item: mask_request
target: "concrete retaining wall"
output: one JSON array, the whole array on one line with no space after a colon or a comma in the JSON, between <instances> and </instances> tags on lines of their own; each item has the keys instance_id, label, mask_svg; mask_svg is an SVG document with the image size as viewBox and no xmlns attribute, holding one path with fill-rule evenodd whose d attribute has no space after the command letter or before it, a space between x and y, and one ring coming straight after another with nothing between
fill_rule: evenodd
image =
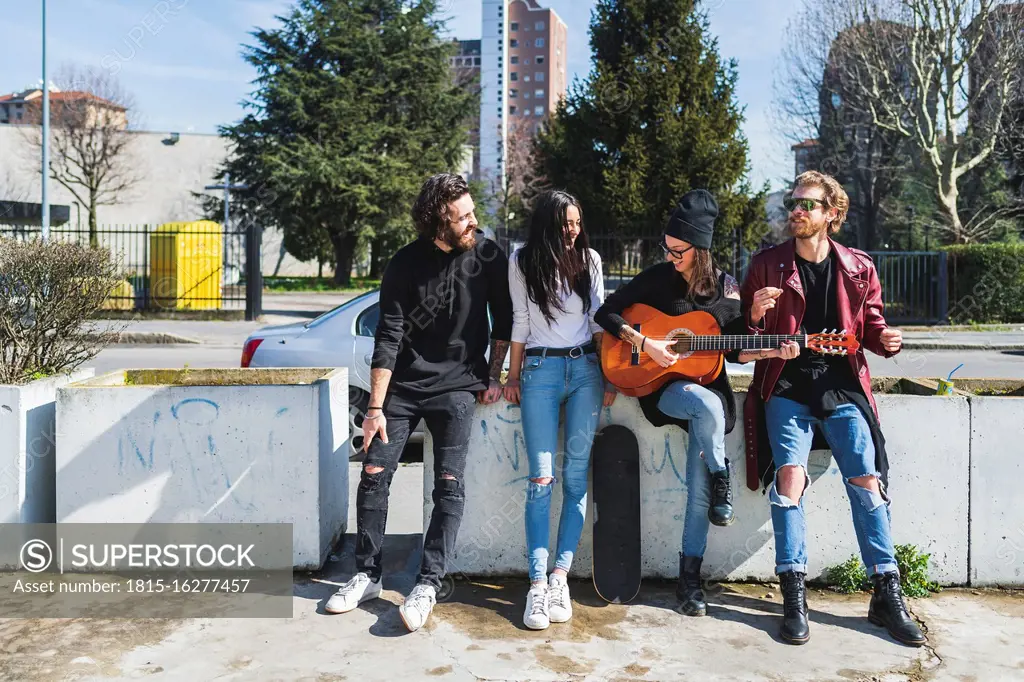
<instances>
[{"instance_id":1,"label":"concrete retaining wall","mask_svg":"<svg viewBox=\"0 0 1024 682\"><path fill-rule=\"evenodd\" d=\"M347 369L263 370L144 370L113 373L59 389L57 401L56 516L59 523L142 523L151 522L292 523L295 568L318 569L335 541L345 530L348 509L347 402Z\"/></svg>"},{"instance_id":2,"label":"concrete retaining wall","mask_svg":"<svg viewBox=\"0 0 1024 682\"><path fill-rule=\"evenodd\" d=\"M971 470L971 584L983 586L1002 585L1024 585L1024 505L1022 501L1022 483L1024 476L1024 397L978 397L971 397L972 417Z\"/></svg>"},{"instance_id":3,"label":"concrete retaining wall","mask_svg":"<svg viewBox=\"0 0 1024 682\"><path fill-rule=\"evenodd\" d=\"M0 523L52 523L55 519L54 481L55 477L55 402L58 388L71 382L86 379L95 375L92 368L77 371L71 374L37 380L25 385L0 385Z\"/></svg>"},{"instance_id":4,"label":"concrete retaining wall","mask_svg":"<svg viewBox=\"0 0 1024 682\"><path fill-rule=\"evenodd\" d=\"M968 497L970 414L968 399L897 395L877 395L891 468L890 483L895 543L911 543L932 554L932 576L944 584L965 584L968 579ZM467 504L459 536L452 572L483 576L526 575L525 529L523 517L528 466L518 407L502 402L492 406L478 406L466 475ZM636 400L620 395L613 406L602 411L601 425L624 424L638 435L641 457L643 575L647 578L676 578L686 500L686 433L676 426L654 428L645 419ZM738 521L728 528L711 527L704 567L707 576L719 579L772 579L774 575L774 543L767 496L745 488L745 457L741 430L737 428L727 438L727 455L733 464L734 503ZM812 577L858 553L845 484L828 451L812 453L809 469L813 482L807 494L809 573ZM574 563L574 576L590 577L592 559L592 507ZM430 518L433 477L430 435L425 444L424 528ZM562 494L557 483L552 500L551 547L553 553ZM746 394L738 392L736 398L740 407Z\"/></svg>"}]
</instances>

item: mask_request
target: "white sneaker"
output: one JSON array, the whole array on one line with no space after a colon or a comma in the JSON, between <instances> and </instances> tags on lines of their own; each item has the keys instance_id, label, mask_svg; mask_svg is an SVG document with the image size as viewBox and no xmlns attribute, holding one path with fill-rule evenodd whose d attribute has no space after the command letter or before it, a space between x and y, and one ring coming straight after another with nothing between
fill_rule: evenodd
<instances>
[{"instance_id":1,"label":"white sneaker","mask_svg":"<svg viewBox=\"0 0 1024 682\"><path fill-rule=\"evenodd\" d=\"M550 622L555 623L563 623L569 621L572 616L572 609L569 590L566 578L564 575L552 573L549 578L548 598L549 604Z\"/></svg>"},{"instance_id":2,"label":"white sneaker","mask_svg":"<svg viewBox=\"0 0 1024 682\"><path fill-rule=\"evenodd\" d=\"M410 632L416 631L425 624L436 602L436 589L429 585L421 584L415 586L405 600L404 604L399 607L399 613L405 625Z\"/></svg>"},{"instance_id":3,"label":"white sneaker","mask_svg":"<svg viewBox=\"0 0 1024 682\"><path fill-rule=\"evenodd\" d=\"M548 628L550 621L548 611L548 586L543 583L537 583L532 585L528 593L524 615L524 625L528 628L534 630L542 630Z\"/></svg>"},{"instance_id":4,"label":"white sneaker","mask_svg":"<svg viewBox=\"0 0 1024 682\"><path fill-rule=\"evenodd\" d=\"M359 604L379 597L382 587L381 581L373 582L366 573L359 572L347 582L330 598L325 607L325 612L333 614L346 613L356 608Z\"/></svg>"}]
</instances>

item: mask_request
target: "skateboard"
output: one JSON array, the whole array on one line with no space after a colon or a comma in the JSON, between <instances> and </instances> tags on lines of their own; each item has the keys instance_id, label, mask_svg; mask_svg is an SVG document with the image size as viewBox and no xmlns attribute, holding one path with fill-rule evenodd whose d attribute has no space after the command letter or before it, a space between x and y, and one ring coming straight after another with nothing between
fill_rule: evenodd
<instances>
[{"instance_id":1,"label":"skateboard","mask_svg":"<svg viewBox=\"0 0 1024 682\"><path fill-rule=\"evenodd\" d=\"M635 599L640 587L641 575L640 475L638 442L632 430L620 425L608 425L596 435L592 451L594 516L593 525L593 582L599 596L610 603L623 604Z\"/></svg>"}]
</instances>

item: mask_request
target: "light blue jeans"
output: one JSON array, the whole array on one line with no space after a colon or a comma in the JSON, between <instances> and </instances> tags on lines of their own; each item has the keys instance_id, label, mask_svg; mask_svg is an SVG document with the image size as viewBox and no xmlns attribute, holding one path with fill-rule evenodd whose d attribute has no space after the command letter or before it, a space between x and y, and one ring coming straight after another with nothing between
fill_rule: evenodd
<instances>
[{"instance_id":1,"label":"light blue jeans","mask_svg":"<svg viewBox=\"0 0 1024 682\"><path fill-rule=\"evenodd\" d=\"M658 402L658 409L667 416L689 421L686 476L687 502L682 541L683 555L689 557L703 557L707 544L707 536L710 524L708 513L711 497L711 474L726 470L727 465L725 451L725 415L721 399L713 392L697 383L686 381L675 381L667 387Z\"/></svg>"},{"instance_id":2,"label":"light blue jeans","mask_svg":"<svg viewBox=\"0 0 1024 682\"><path fill-rule=\"evenodd\" d=\"M561 478L563 498L558 531L555 567L569 571L585 522L589 463L593 441L603 400L604 382L597 355L592 353L577 358L538 356L526 356L521 376L521 410L524 435L529 461L529 479L552 478L551 484L544 485L528 480L525 519L529 570L531 581L545 581L547 574L551 493L554 482ZM565 405L564 456L560 469L556 470L560 406Z\"/></svg>"},{"instance_id":3,"label":"light blue jeans","mask_svg":"<svg viewBox=\"0 0 1024 682\"><path fill-rule=\"evenodd\" d=\"M820 424L845 482L852 511L853 522L863 561L870 575L898 570L890 527L891 518L887 499L867 489L850 483L848 479L866 476L879 476L875 466L875 450L869 426L859 408L853 404L843 404L826 419L820 420L812 415L809 406L774 395L765 404L766 421L775 467L798 466L804 469L806 485L810 484L807 469L809 452L813 442L815 424ZM806 573L807 555L805 514L802 495L798 504L778 493L774 481L769 490L776 551L776 573L795 571Z\"/></svg>"}]
</instances>

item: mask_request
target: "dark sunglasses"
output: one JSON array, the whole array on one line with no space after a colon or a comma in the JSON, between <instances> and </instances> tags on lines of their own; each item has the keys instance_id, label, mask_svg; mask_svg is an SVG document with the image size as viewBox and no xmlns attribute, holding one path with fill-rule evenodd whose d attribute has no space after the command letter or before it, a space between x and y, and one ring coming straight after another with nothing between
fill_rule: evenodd
<instances>
[{"instance_id":1,"label":"dark sunglasses","mask_svg":"<svg viewBox=\"0 0 1024 682\"><path fill-rule=\"evenodd\" d=\"M695 247L692 245L682 250L670 248L663 238L659 245L665 254L680 260L685 254L687 252Z\"/></svg>"},{"instance_id":2,"label":"dark sunglasses","mask_svg":"<svg viewBox=\"0 0 1024 682\"><path fill-rule=\"evenodd\" d=\"M810 213L818 205L825 206L825 201L820 199L810 198L801 198L797 199L790 196L786 196L783 201L783 205L787 212L791 212L798 208L800 208L806 212Z\"/></svg>"}]
</instances>

